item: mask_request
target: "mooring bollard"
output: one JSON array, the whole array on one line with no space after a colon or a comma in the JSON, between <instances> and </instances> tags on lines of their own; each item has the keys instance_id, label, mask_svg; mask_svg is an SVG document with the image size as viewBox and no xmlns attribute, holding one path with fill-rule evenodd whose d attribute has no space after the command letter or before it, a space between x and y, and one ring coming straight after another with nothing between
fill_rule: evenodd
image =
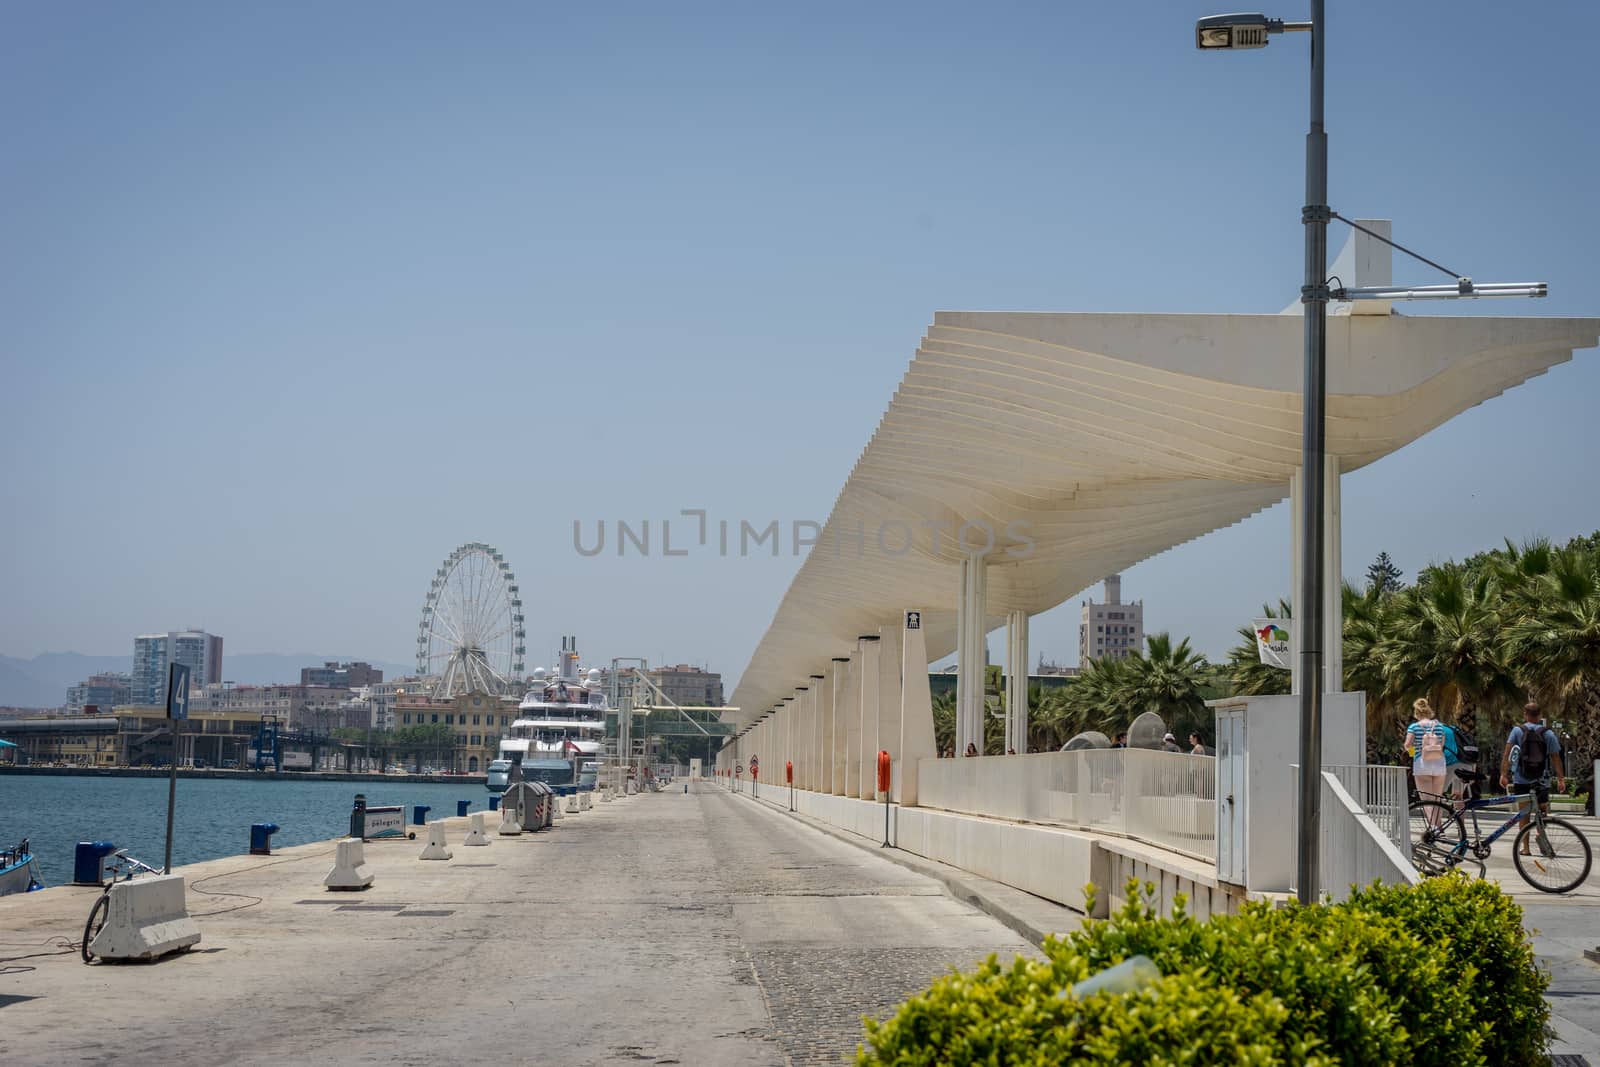
<instances>
[{"instance_id":1,"label":"mooring bollard","mask_svg":"<svg viewBox=\"0 0 1600 1067\"><path fill-rule=\"evenodd\" d=\"M457 816L462 817L466 816L472 803L472 800L457 800Z\"/></svg>"},{"instance_id":2,"label":"mooring bollard","mask_svg":"<svg viewBox=\"0 0 1600 1067\"><path fill-rule=\"evenodd\" d=\"M413 822L418 826L426 824L426 815L431 810L431 806L425 805L414 805L414 815Z\"/></svg>"},{"instance_id":3,"label":"mooring bollard","mask_svg":"<svg viewBox=\"0 0 1600 1067\"><path fill-rule=\"evenodd\" d=\"M489 810L492 812L498 810L500 806L501 796L497 794L491 794L489 798Z\"/></svg>"}]
</instances>

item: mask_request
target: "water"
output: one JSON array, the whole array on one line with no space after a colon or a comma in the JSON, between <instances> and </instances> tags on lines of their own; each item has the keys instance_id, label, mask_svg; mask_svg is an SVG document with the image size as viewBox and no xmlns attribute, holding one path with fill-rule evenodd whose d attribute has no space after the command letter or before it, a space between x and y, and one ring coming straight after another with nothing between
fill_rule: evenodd
<instances>
[{"instance_id":1,"label":"water","mask_svg":"<svg viewBox=\"0 0 1600 1067\"><path fill-rule=\"evenodd\" d=\"M343 836L347 832L354 794L365 793L371 806L404 804L408 822L413 804L431 805L430 819L455 815L458 800L472 800L471 811L487 811L489 794L481 783L405 783L242 779L180 779L177 784L173 850L173 866L248 853L250 824L267 821L281 826L272 844L281 847ZM10 846L26 836L42 867L47 885L71 882L74 847L78 841L107 840L158 868L163 862L168 782L166 778L54 777L0 774L0 843Z\"/></svg>"}]
</instances>

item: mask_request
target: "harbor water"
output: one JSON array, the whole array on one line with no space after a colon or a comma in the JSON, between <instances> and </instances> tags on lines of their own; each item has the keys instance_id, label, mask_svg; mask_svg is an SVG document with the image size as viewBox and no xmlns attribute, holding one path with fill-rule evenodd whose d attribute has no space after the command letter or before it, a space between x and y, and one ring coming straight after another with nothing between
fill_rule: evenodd
<instances>
[{"instance_id":1,"label":"harbor water","mask_svg":"<svg viewBox=\"0 0 1600 1067\"><path fill-rule=\"evenodd\" d=\"M274 848L342 836L347 830L354 794L365 793L370 805L404 805L409 822L413 805L431 805L430 819L455 815L459 799L472 801L470 811L487 811L490 794L480 782L439 783L303 781L242 778L238 780L179 778L174 821L173 866L248 852L250 825L257 822L276 823L282 829L273 839ZM168 781L164 778L146 778L0 775L0 841L9 846L28 837L49 886L71 882L74 847L78 841L107 840L160 868L164 855Z\"/></svg>"}]
</instances>

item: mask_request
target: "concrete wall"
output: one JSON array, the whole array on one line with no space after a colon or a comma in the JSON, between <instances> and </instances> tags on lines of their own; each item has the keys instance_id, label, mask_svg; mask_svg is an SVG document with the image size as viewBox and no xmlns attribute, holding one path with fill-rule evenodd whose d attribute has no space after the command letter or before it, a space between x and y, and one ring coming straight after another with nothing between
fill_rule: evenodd
<instances>
[{"instance_id":1,"label":"concrete wall","mask_svg":"<svg viewBox=\"0 0 1600 1067\"><path fill-rule=\"evenodd\" d=\"M1123 887L1129 876L1157 882L1157 902L1167 915L1177 891L1189 894L1191 910L1208 914L1234 910L1244 898L1243 891L1207 880L1202 862L1173 857L1165 861L1159 850L1131 847L1086 833L1052 827L1028 825L927 808L889 806L889 839L896 848L1014 887L1080 911L1088 910L1084 889L1090 882L1097 887L1095 915L1102 916L1125 896ZM885 832L885 804L795 789L795 811L874 843L882 843ZM784 787L762 783L755 792L758 799L787 811L790 795Z\"/></svg>"}]
</instances>

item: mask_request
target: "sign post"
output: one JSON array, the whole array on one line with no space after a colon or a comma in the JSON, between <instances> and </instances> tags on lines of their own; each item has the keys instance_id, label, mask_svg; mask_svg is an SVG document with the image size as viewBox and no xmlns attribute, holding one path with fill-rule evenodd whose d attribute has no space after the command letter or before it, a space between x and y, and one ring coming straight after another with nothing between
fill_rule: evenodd
<instances>
[{"instance_id":1,"label":"sign post","mask_svg":"<svg viewBox=\"0 0 1600 1067\"><path fill-rule=\"evenodd\" d=\"M174 662L169 664L169 674L166 703L167 716L169 720L172 740L169 774L169 789L166 828L164 874L171 874L171 867L175 794L179 753L179 724L188 718L190 668L183 664Z\"/></svg>"}]
</instances>

